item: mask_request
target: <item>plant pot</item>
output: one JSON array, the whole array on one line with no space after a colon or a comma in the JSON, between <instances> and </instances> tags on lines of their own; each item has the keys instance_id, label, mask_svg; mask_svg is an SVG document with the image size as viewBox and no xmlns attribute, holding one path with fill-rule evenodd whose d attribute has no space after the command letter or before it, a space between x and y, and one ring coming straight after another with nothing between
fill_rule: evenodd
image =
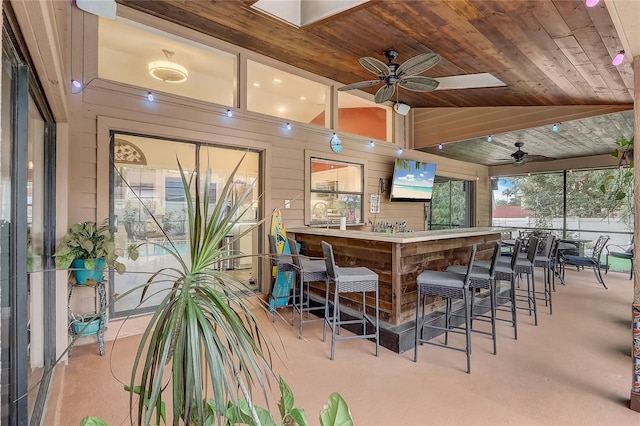
<instances>
[{"instance_id":1,"label":"plant pot","mask_svg":"<svg viewBox=\"0 0 640 426\"><path fill-rule=\"evenodd\" d=\"M103 274L105 267L105 259L95 259L95 269L91 270L85 269L85 259L74 259L71 265L74 270L77 285L86 285L88 280L91 279L97 282L101 282L103 278Z\"/></svg>"},{"instance_id":2,"label":"plant pot","mask_svg":"<svg viewBox=\"0 0 640 426\"><path fill-rule=\"evenodd\" d=\"M95 334L98 332L100 325L100 319L98 318L91 321L84 322L82 321L73 321L71 324L72 330L74 334L82 336L87 336Z\"/></svg>"}]
</instances>

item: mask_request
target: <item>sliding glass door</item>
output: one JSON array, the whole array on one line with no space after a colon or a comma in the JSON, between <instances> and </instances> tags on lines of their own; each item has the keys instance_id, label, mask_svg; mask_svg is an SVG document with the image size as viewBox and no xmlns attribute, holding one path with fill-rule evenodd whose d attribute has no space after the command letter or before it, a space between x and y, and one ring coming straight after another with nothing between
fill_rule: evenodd
<instances>
[{"instance_id":1,"label":"sliding glass door","mask_svg":"<svg viewBox=\"0 0 640 426\"><path fill-rule=\"evenodd\" d=\"M472 190L473 186L472 182L468 181L448 179L436 176L430 208L430 212L429 229L435 230L440 229L450 229L470 227L473 222L471 218L472 214Z\"/></svg>"},{"instance_id":2,"label":"sliding glass door","mask_svg":"<svg viewBox=\"0 0 640 426\"><path fill-rule=\"evenodd\" d=\"M204 179L206 169L210 168L209 197L212 205L218 204L219 196L233 169L244 156L243 161L232 182L232 195L239 198L249 186L253 185L254 192L241 209L243 213L241 217L234 218L237 222L228 237L232 240L257 224L260 216L259 194L261 190L260 175L260 153L185 141L176 141L115 132L112 136L115 168L113 174L112 197L113 215L116 227L115 237L117 245L124 250L131 244L142 244L139 258L135 261L124 260L128 271L123 275L114 274L111 292L119 294L131 293L111 305L111 315L115 317L150 311L163 299L166 289L173 284L168 281L149 289L142 300L142 286L153 272L173 266L178 267L177 261L161 247L171 242L180 251L185 261L189 259L189 239L186 212L186 199L176 157L187 175L196 170L203 171L196 175ZM257 255L238 258L216 267L225 269L252 290L259 289L259 264ZM258 233L257 229L234 241L230 248L234 253L249 255L259 253Z\"/></svg>"},{"instance_id":3,"label":"sliding glass door","mask_svg":"<svg viewBox=\"0 0 640 426\"><path fill-rule=\"evenodd\" d=\"M19 34L12 32L16 27L10 7L6 5L2 42L1 126L0 149L0 292L2 309L1 326L1 380L2 424L40 424L48 391L51 370L46 368L55 361L55 280L51 254L55 245L55 124L41 89L34 75Z\"/></svg>"}]
</instances>

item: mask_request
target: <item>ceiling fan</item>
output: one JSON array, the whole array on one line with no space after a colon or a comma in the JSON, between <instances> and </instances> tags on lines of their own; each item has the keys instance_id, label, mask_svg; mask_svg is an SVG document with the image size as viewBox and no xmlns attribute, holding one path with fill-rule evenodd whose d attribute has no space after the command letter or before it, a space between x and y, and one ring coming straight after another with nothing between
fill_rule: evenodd
<instances>
[{"instance_id":1,"label":"ceiling fan","mask_svg":"<svg viewBox=\"0 0 640 426\"><path fill-rule=\"evenodd\" d=\"M388 61L386 64L378 59L371 57L363 57L358 60L361 65L367 70L376 75L379 79L359 82L340 87L336 90L345 91L359 89L380 84L384 84L376 93L374 99L376 103L383 103L391 99L395 91L397 84L408 90L419 92L428 92L434 90L439 86L439 82L433 78L415 75L425 71L437 64L440 60L440 56L434 52L417 55L401 64L393 63L399 53L393 50L385 50L384 55Z\"/></svg>"},{"instance_id":2,"label":"ceiling fan","mask_svg":"<svg viewBox=\"0 0 640 426\"><path fill-rule=\"evenodd\" d=\"M519 141L514 144L517 149L510 156L513 160L514 166L521 166L527 162L536 161L550 161L555 159L541 155L532 155L522 150L523 145L524 147L524 142Z\"/></svg>"},{"instance_id":3,"label":"ceiling fan","mask_svg":"<svg viewBox=\"0 0 640 426\"><path fill-rule=\"evenodd\" d=\"M516 166L524 164L528 155L529 154L521 149L524 144L523 142L519 141L515 143L517 150L510 155L513 159Z\"/></svg>"}]
</instances>

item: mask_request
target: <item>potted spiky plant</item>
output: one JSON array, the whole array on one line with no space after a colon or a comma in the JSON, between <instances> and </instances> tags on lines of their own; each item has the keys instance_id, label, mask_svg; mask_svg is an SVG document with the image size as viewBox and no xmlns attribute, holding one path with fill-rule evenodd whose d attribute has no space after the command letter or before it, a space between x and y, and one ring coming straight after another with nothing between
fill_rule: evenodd
<instances>
[{"instance_id":1,"label":"potted spiky plant","mask_svg":"<svg viewBox=\"0 0 640 426\"><path fill-rule=\"evenodd\" d=\"M232 196L232 183L242 158L230 175L215 204L209 198L210 171L203 177L195 171L188 178L178 160L178 164L185 193L188 228L189 254L180 251L152 212L147 212L164 235L168 244L146 242L129 249L129 257L135 260L140 245L151 244L174 258L179 266L166 267L154 272L143 286L142 301L148 292L156 292L153 286L171 283L164 297L155 310L143 334L136 354L129 384L126 388L130 393L130 408L139 424L179 424L190 425L227 424L276 425L268 410L255 406L253 402L253 388L261 390L263 399L267 402L267 376L274 376L271 361L271 343L241 291L245 287L230 274L215 267L238 254L230 253L225 246L225 238L245 211L253 203L243 203L254 193L251 186L239 197ZM320 424L324 426L337 425L348 426L353 424L348 408L339 394L333 393L320 415ZM283 425L307 425L304 410L295 407L291 389L280 379L281 398L278 405ZM82 425L105 425L100 419L86 416ZM166 407L170 403L173 419L166 419ZM119 299L137 291L137 287L117 297ZM251 231L251 227L235 238L240 238Z\"/></svg>"},{"instance_id":2,"label":"potted spiky plant","mask_svg":"<svg viewBox=\"0 0 640 426\"><path fill-rule=\"evenodd\" d=\"M164 412L165 401L170 401L174 418L173 423L202 424L206 414L205 397L210 386L216 413L224 413L228 402L243 400L251 401L252 386L258 386L266 399L265 371L271 373L270 344L257 319L239 291L241 285L229 273L216 268L230 256L239 256L226 250L225 239L248 204L243 202L254 193L250 186L240 197L232 197L232 182L241 162L233 170L217 201L209 199L210 170L205 175L193 173L187 176L178 160L179 168L185 193L189 251L184 253L176 247L170 235L151 212L147 212L163 234L168 244L144 243L129 251L135 261L137 247L144 244L150 244L174 258L179 266L164 268L154 272L143 287L142 298L149 292L155 292L156 284L171 284L152 316L140 342L131 375L130 390L131 409L137 412L138 424L159 424ZM235 238L240 238L252 230L248 229ZM141 401L134 408L134 400ZM135 392L142 397L134 398ZM170 386L165 384L171 378Z\"/></svg>"}]
</instances>

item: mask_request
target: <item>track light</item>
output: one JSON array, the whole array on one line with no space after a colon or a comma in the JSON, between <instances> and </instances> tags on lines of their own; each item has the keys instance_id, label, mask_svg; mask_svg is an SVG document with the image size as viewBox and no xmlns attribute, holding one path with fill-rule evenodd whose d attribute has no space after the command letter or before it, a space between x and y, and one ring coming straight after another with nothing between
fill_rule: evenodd
<instances>
[{"instance_id":1,"label":"track light","mask_svg":"<svg viewBox=\"0 0 640 426\"><path fill-rule=\"evenodd\" d=\"M612 63L612 65L617 66L619 66L624 60L625 56L625 52L624 50L620 50L617 55L613 58Z\"/></svg>"},{"instance_id":2,"label":"track light","mask_svg":"<svg viewBox=\"0 0 640 426\"><path fill-rule=\"evenodd\" d=\"M231 117L233 116L233 112L229 109L227 109L226 112L227 117Z\"/></svg>"},{"instance_id":3,"label":"track light","mask_svg":"<svg viewBox=\"0 0 640 426\"><path fill-rule=\"evenodd\" d=\"M558 123L554 123L552 127L552 131L554 132L558 132L559 128L559 124Z\"/></svg>"},{"instance_id":4,"label":"track light","mask_svg":"<svg viewBox=\"0 0 640 426\"><path fill-rule=\"evenodd\" d=\"M438 149L441 150L443 149L443 144L441 143L438 144Z\"/></svg>"},{"instance_id":5,"label":"track light","mask_svg":"<svg viewBox=\"0 0 640 426\"><path fill-rule=\"evenodd\" d=\"M287 130L291 130L292 127L290 123L286 123L286 128Z\"/></svg>"},{"instance_id":6,"label":"track light","mask_svg":"<svg viewBox=\"0 0 640 426\"><path fill-rule=\"evenodd\" d=\"M154 100L154 94L153 96L152 92L148 92L146 98L147 96L147 98L149 102L153 102Z\"/></svg>"},{"instance_id":7,"label":"track light","mask_svg":"<svg viewBox=\"0 0 640 426\"><path fill-rule=\"evenodd\" d=\"M492 135L489 135L487 138L487 142L491 143L492 141Z\"/></svg>"},{"instance_id":8,"label":"track light","mask_svg":"<svg viewBox=\"0 0 640 426\"><path fill-rule=\"evenodd\" d=\"M589 7L595 7L599 2L599 0L586 0L586 6Z\"/></svg>"}]
</instances>

